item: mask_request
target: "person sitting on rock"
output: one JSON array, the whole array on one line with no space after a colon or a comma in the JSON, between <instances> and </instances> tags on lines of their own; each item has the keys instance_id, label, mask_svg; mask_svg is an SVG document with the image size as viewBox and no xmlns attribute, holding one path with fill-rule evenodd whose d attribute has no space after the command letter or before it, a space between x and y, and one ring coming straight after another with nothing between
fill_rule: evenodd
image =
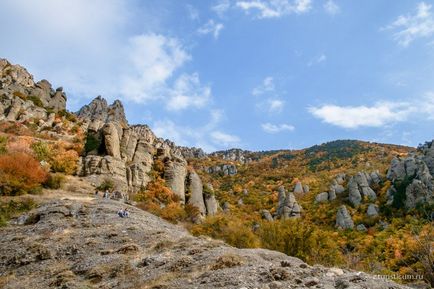
<instances>
[{"instance_id":1,"label":"person sitting on rock","mask_svg":"<svg viewBox=\"0 0 434 289\"><path fill-rule=\"evenodd\" d=\"M126 207L123 211L123 217L129 217L128 207L127 209Z\"/></svg>"},{"instance_id":2,"label":"person sitting on rock","mask_svg":"<svg viewBox=\"0 0 434 289\"><path fill-rule=\"evenodd\" d=\"M119 217L124 218L124 214L125 214L124 210L120 209L117 213Z\"/></svg>"}]
</instances>

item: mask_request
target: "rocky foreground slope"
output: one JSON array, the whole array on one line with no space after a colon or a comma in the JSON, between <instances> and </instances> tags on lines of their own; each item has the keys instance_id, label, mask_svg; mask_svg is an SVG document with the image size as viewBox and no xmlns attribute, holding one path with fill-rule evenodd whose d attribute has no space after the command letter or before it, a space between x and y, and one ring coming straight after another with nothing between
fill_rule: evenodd
<instances>
[{"instance_id":1,"label":"rocky foreground slope","mask_svg":"<svg viewBox=\"0 0 434 289\"><path fill-rule=\"evenodd\" d=\"M193 237L182 227L170 224L155 216L134 207L115 201L102 199L89 195L66 192L54 194L50 192L53 197L45 197L38 208L20 217L7 227L0 229L0 287L5 288L181 288L361 288L381 289L408 288L388 281L378 280L368 274L318 266L310 266L298 259L277 252L261 249L237 249L215 240ZM116 213L119 209L127 206L131 213L130 218L119 218Z\"/></svg>"}]
</instances>

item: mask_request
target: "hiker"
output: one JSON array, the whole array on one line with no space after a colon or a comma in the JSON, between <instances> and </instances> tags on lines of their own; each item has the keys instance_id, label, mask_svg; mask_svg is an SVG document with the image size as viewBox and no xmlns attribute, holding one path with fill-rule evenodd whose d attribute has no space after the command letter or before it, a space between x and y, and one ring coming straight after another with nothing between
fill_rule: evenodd
<instances>
[{"instance_id":1,"label":"hiker","mask_svg":"<svg viewBox=\"0 0 434 289\"><path fill-rule=\"evenodd\" d=\"M121 208L117 213L119 217L123 218L124 212Z\"/></svg>"},{"instance_id":2,"label":"hiker","mask_svg":"<svg viewBox=\"0 0 434 289\"><path fill-rule=\"evenodd\" d=\"M125 208L123 212L123 217L129 217L129 215L128 208Z\"/></svg>"},{"instance_id":3,"label":"hiker","mask_svg":"<svg viewBox=\"0 0 434 289\"><path fill-rule=\"evenodd\" d=\"M129 213L127 208L123 209L121 209L117 212L118 216L122 218L126 218L129 217Z\"/></svg>"},{"instance_id":4,"label":"hiker","mask_svg":"<svg viewBox=\"0 0 434 289\"><path fill-rule=\"evenodd\" d=\"M99 192L97 188L95 191L95 196L98 196L99 194Z\"/></svg>"},{"instance_id":5,"label":"hiker","mask_svg":"<svg viewBox=\"0 0 434 289\"><path fill-rule=\"evenodd\" d=\"M109 199L109 192L106 190L104 193L103 198L105 199Z\"/></svg>"}]
</instances>

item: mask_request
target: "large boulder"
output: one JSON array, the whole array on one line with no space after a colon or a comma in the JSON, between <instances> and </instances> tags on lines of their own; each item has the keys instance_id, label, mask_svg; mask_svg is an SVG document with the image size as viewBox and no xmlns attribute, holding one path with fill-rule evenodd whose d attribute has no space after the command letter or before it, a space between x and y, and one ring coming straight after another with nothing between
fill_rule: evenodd
<instances>
[{"instance_id":1,"label":"large boulder","mask_svg":"<svg viewBox=\"0 0 434 289\"><path fill-rule=\"evenodd\" d=\"M318 203L327 202L329 198L329 193L327 192L323 192L319 194L315 197L315 203Z\"/></svg>"},{"instance_id":2,"label":"large boulder","mask_svg":"<svg viewBox=\"0 0 434 289\"><path fill-rule=\"evenodd\" d=\"M185 203L185 179L187 174L186 163L182 162L172 161L168 161L165 165L164 174L164 178L168 187L177 195L182 203Z\"/></svg>"},{"instance_id":3,"label":"large boulder","mask_svg":"<svg viewBox=\"0 0 434 289\"><path fill-rule=\"evenodd\" d=\"M341 229L351 229L354 227L354 223L345 205L343 205L338 208L338 209L336 217L336 226Z\"/></svg>"},{"instance_id":4,"label":"large boulder","mask_svg":"<svg viewBox=\"0 0 434 289\"><path fill-rule=\"evenodd\" d=\"M197 174L197 173L193 171L189 173L188 180L188 189L190 193L190 196L187 203L195 207L199 210L202 215L206 215L206 209L204 201L203 190L203 186L202 182L200 178Z\"/></svg>"},{"instance_id":5,"label":"large boulder","mask_svg":"<svg viewBox=\"0 0 434 289\"><path fill-rule=\"evenodd\" d=\"M299 181L297 181L294 187L294 193L304 193L304 191L302 183Z\"/></svg>"},{"instance_id":6,"label":"large boulder","mask_svg":"<svg viewBox=\"0 0 434 289\"><path fill-rule=\"evenodd\" d=\"M349 197L349 201L352 205L356 207L360 205L362 198L361 194L359 190L358 185L354 177L351 177L349 182L348 185Z\"/></svg>"},{"instance_id":7,"label":"large boulder","mask_svg":"<svg viewBox=\"0 0 434 289\"><path fill-rule=\"evenodd\" d=\"M369 204L369 205L367 209L367 216L370 217L374 217L378 215L378 206L377 206L374 204Z\"/></svg>"}]
</instances>

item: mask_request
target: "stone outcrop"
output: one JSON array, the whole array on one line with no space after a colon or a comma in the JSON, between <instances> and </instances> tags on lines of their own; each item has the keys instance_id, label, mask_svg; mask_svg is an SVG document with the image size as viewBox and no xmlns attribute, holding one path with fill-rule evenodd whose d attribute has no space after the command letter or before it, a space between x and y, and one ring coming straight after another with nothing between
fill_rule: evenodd
<instances>
[{"instance_id":1,"label":"stone outcrop","mask_svg":"<svg viewBox=\"0 0 434 289\"><path fill-rule=\"evenodd\" d=\"M323 192L319 194L315 197L315 203L319 203L326 202L329 200L329 193L327 192Z\"/></svg>"},{"instance_id":2,"label":"stone outcrop","mask_svg":"<svg viewBox=\"0 0 434 289\"><path fill-rule=\"evenodd\" d=\"M361 202L365 199L372 201L375 201L377 197L375 192L370 187L370 182L372 182L370 175L365 172L358 172L355 176L351 177L348 183L349 199L350 203L355 207L359 206Z\"/></svg>"},{"instance_id":3,"label":"stone outcrop","mask_svg":"<svg viewBox=\"0 0 434 289\"><path fill-rule=\"evenodd\" d=\"M46 127L55 112L65 111L67 98L61 87L54 90L49 82L45 80L35 83L32 75L28 73L26 69L18 65L13 65L4 59L0 59L0 120L4 120L18 122L32 122L37 125L39 130Z\"/></svg>"},{"instance_id":4,"label":"stone outcrop","mask_svg":"<svg viewBox=\"0 0 434 289\"><path fill-rule=\"evenodd\" d=\"M338 209L336 217L336 226L340 229L351 229L354 227L354 223L345 205L341 205Z\"/></svg>"},{"instance_id":5,"label":"stone outcrop","mask_svg":"<svg viewBox=\"0 0 434 289\"><path fill-rule=\"evenodd\" d=\"M274 220L271 214L268 210L262 210L261 213L262 218L268 221L272 221Z\"/></svg>"},{"instance_id":6,"label":"stone outcrop","mask_svg":"<svg viewBox=\"0 0 434 289\"><path fill-rule=\"evenodd\" d=\"M122 128L126 128L128 125L124 111L123 105L119 100L115 100L112 105L108 105L106 100L100 96L98 96L89 104L82 107L77 113L78 117L82 119L89 120L94 123L94 127L99 130L98 123L102 126L102 125L110 122L114 122L120 124Z\"/></svg>"},{"instance_id":7,"label":"stone outcrop","mask_svg":"<svg viewBox=\"0 0 434 289\"><path fill-rule=\"evenodd\" d=\"M179 147L179 148L182 154L185 159L201 159L206 158L208 157L206 153L200 148L190 147L181 147L183 146Z\"/></svg>"},{"instance_id":8,"label":"stone outcrop","mask_svg":"<svg viewBox=\"0 0 434 289\"><path fill-rule=\"evenodd\" d=\"M278 189L278 202L277 207L276 214L275 218L279 218L285 220L291 218L297 218L301 216L302 209L301 207L296 200L296 199L293 193L291 192L286 191L284 187L280 186Z\"/></svg>"},{"instance_id":9,"label":"stone outcrop","mask_svg":"<svg viewBox=\"0 0 434 289\"><path fill-rule=\"evenodd\" d=\"M209 155L212 157L216 157L220 158L224 160L232 161L241 163L242 164L246 164L258 159L258 157L253 152L247 151L240 149L229 149L231 150L220 151L214 152Z\"/></svg>"},{"instance_id":10,"label":"stone outcrop","mask_svg":"<svg viewBox=\"0 0 434 289\"><path fill-rule=\"evenodd\" d=\"M206 169L204 170L210 174L220 174L224 176L232 176L236 174L237 174L237 169L236 165L232 164L220 164L222 165L218 165L206 168Z\"/></svg>"},{"instance_id":11,"label":"stone outcrop","mask_svg":"<svg viewBox=\"0 0 434 289\"><path fill-rule=\"evenodd\" d=\"M415 209L418 204L429 205L434 204L434 181L428 164L432 165L432 142L424 145L418 150L423 154L411 154L404 158L396 157L392 159L387 175L387 177L392 183L392 185L387 192L388 202L389 205L402 206L407 210Z\"/></svg>"}]
</instances>

